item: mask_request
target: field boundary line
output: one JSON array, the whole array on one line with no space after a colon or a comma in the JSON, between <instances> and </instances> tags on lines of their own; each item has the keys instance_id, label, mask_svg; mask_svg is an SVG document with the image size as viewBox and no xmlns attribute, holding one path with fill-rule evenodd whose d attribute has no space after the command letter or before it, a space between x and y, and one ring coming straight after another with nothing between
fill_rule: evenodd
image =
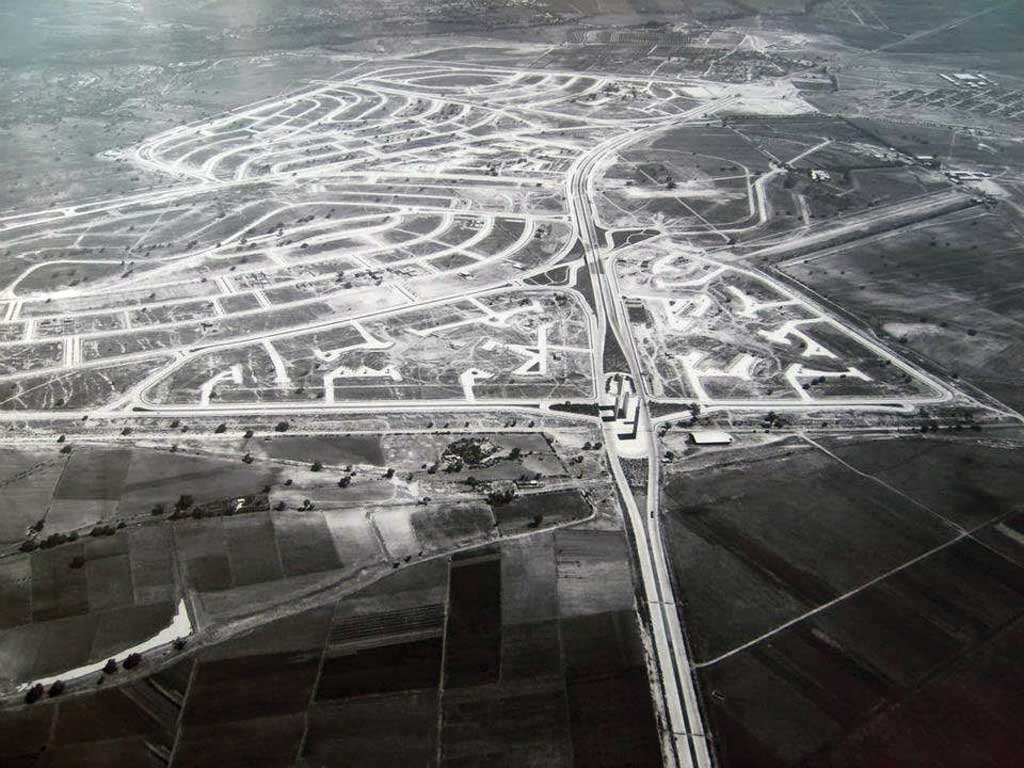
<instances>
[{"instance_id":1,"label":"field boundary line","mask_svg":"<svg viewBox=\"0 0 1024 768\"><path fill-rule=\"evenodd\" d=\"M693 668L698 669L710 667L758 644L795 625L832 607L944 550L967 539L978 543L972 534L1013 513L1013 509L1000 514L970 529L965 530L952 538L877 576L821 605L787 621L768 631L714 658L692 664Z\"/></svg>"},{"instance_id":2,"label":"field boundary line","mask_svg":"<svg viewBox=\"0 0 1024 768\"><path fill-rule=\"evenodd\" d=\"M910 502L915 506L933 516L960 533L966 533L966 529L954 521L937 512L915 498L891 485L879 477L863 471L855 467L847 462L818 442L801 431L798 436L809 444L854 473L875 483Z\"/></svg>"},{"instance_id":3,"label":"field boundary line","mask_svg":"<svg viewBox=\"0 0 1024 768\"><path fill-rule=\"evenodd\" d=\"M331 606L330 617L326 624L316 676L312 684L308 701L303 714L303 730L297 745L297 750L295 758L296 764L301 760L308 735L310 716L310 712L315 702L324 666L330 646L331 631L338 611L338 607L345 597L341 597Z\"/></svg>"}]
</instances>

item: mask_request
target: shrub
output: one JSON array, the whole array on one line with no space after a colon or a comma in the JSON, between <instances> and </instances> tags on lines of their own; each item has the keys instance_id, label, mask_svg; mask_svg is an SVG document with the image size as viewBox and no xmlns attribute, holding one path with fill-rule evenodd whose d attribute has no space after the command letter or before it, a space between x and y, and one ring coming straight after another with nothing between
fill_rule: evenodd
<instances>
[{"instance_id":1,"label":"shrub","mask_svg":"<svg viewBox=\"0 0 1024 768\"><path fill-rule=\"evenodd\" d=\"M42 684L37 683L26 691L24 699L26 704L32 704L42 698L45 692L45 690Z\"/></svg>"},{"instance_id":2,"label":"shrub","mask_svg":"<svg viewBox=\"0 0 1024 768\"><path fill-rule=\"evenodd\" d=\"M141 664L142 658L138 652L133 652L126 657L122 663L122 667L127 670L133 669Z\"/></svg>"}]
</instances>

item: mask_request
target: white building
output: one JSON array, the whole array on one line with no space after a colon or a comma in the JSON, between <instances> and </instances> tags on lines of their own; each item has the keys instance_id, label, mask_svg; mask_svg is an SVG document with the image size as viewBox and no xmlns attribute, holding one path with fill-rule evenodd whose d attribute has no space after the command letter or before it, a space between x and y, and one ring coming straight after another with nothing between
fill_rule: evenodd
<instances>
[{"instance_id":1,"label":"white building","mask_svg":"<svg viewBox=\"0 0 1024 768\"><path fill-rule=\"evenodd\" d=\"M700 445L728 445L732 443L733 437L728 433L723 431L713 430L690 431L690 439L693 444Z\"/></svg>"}]
</instances>

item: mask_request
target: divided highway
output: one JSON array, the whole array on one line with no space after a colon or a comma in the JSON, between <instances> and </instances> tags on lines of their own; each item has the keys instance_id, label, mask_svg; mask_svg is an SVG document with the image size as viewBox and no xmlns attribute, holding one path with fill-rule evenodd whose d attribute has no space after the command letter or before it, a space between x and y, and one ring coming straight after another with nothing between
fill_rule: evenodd
<instances>
[{"instance_id":1,"label":"divided highway","mask_svg":"<svg viewBox=\"0 0 1024 768\"><path fill-rule=\"evenodd\" d=\"M607 265L600 259L604 244L600 240L594 220L593 178L603 159L623 147L658 129L653 128L611 139L580 158L572 167L567 184L567 198L594 286L599 336L594 341L594 363L599 385L604 379L602 339L610 332L616 337L626 355L636 389L640 422L637 440L645 440L649 474L647 507L651 511L647 516L640 510L626 479L619 454L616 422L605 424L605 445L608 461L625 509L625 518L635 549L636 562L640 572L642 592L650 622L651 639L660 680L660 702L666 728L664 749L667 764L689 768L707 768L712 764L685 641L675 601L667 562L658 525L658 455L641 378L641 369L611 281L606 276Z\"/></svg>"}]
</instances>

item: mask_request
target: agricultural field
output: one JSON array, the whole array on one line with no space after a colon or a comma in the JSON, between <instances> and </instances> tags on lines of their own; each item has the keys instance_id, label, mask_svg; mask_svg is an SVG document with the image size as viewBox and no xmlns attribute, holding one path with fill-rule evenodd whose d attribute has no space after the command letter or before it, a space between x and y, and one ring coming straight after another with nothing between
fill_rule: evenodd
<instances>
[{"instance_id":1,"label":"agricultural field","mask_svg":"<svg viewBox=\"0 0 1024 768\"><path fill-rule=\"evenodd\" d=\"M59 754L72 748L90 764L103 759L127 759L145 746L167 749L176 742L172 765L240 764L257 759L267 764L317 765L340 759L384 766L398 759L430 764L438 754L451 763L511 754L523 764L566 765L618 764L626 758L651 764L659 750L633 599L626 543L621 530L582 527L569 532L547 532L416 564L323 606L269 622L243 637L210 645L132 683L96 692L0 718L3 761L15 761L44 747Z\"/></svg>"},{"instance_id":2,"label":"agricultural field","mask_svg":"<svg viewBox=\"0 0 1024 768\"><path fill-rule=\"evenodd\" d=\"M312 599L326 589L351 590L407 564L515 536L534 536L615 510L597 460L576 459L580 443L576 435L526 431L417 439L356 435L332 438L280 435L257 437L224 435L215 451L202 441L184 449L121 447L67 443L69 450L3 453L5 486L14 505L5 521L0 589L3 627L0 637L0 682L7 688L99 662L159 633L186 604L191 625L185 635L214 633L301 598ZM571 462L577 487L566 487Z\"/></svg>"},{"instance_id":3,"label":"agricultural field","mask_svg":"<svg viewBox=\"0 0 1024 768\"><path fill-rule=\"evenodd\" d=\"M790 440L757 449L740 464L728 452L699 459L700 469L672 468L665 487L666 532L694 647L695 669L707 694L710 722L719 735L719 753L728 764L874 765L911 759L910 754L967 761L965 745L983 738L997 756L1021 749L1015 731L1003 720L950 717L946 697L954 691L966 701L983 694L1007 705L1019 698L1014 667L1005 651L1016 644L1024 577L1021 567L1019 451L1016 445L970 438L828 439L819 442Z\"/></svg>"}]
</instances>

